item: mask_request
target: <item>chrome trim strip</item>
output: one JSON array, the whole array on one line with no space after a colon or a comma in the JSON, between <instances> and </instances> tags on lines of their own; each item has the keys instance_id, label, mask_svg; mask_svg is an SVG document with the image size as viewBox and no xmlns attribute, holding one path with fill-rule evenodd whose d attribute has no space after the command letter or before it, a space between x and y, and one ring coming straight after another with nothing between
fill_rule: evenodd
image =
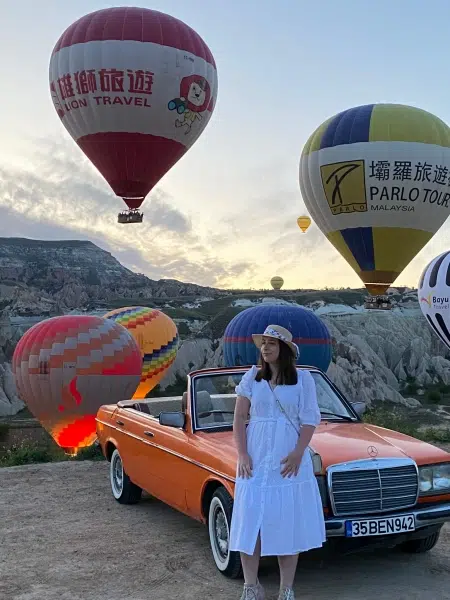
<instances>
[{"instance_id":1,"label":"chrome trim strip","mask_svg":"<svg viewBox=\"0 0 450 600\"><path fill-rule=\"evenodd\" d=\"M344 463L330 465L326 470L327 482L332 511L334 515L339 514L335 502L332 477L333 473L340 472L353 472L357 474L358 471L377 470L380 488L381 502L381 508L378 510L371 510L366 514L379 514L392 510L396 510L396 508L382 509L383 496L382 493L381 475L380 471L388 470L397 467L414 466L417 478L417 492L414 501L410 504L401 507L397 507L397 510L403 508L413 507L417 503L419 496L419 470L416 462L409 458L374 458L370 459L355 460Z\"/></svg>"},{"instance_id":2,"label":"chrome trim strip","mask_svg":"<svg viewBox=\"0 0 450 600\"><path fill-rule=\"evenodd\" d=\"M416 531L428 526L439 524L443 524L450 521L450 503L446 503L433 508L428 507L424 508L410 510L406 509L406 511L386 514L385 517L390 518L402 517L406 514L411 514L414 516ZM363 516L342 518L331 518L325 520L327 537L345 537L345 522L353 520L366 520L383 518L379 514L375 515L368 514ZM433 518L423 519L419 518L421 514L433 515ZM380 536L372 536L373 539Z\"/></svg>"},{"instance_id":3,"label":"chrome trim strip","mask_svg":"<svg viewBox=\"0 0 450 600\"><path fill-rule=\"evenodd\" d=\"M221 472L215 470L197 461L190 459L183 455L158 444L142 438L121 428L116 427L110 423L97 419L96 420L109 428L119 432L139 441L147 445L157 448L205 470L213 474L233 483L235 482L235 478L229 476Z\"/></svg>"}]
</instances>

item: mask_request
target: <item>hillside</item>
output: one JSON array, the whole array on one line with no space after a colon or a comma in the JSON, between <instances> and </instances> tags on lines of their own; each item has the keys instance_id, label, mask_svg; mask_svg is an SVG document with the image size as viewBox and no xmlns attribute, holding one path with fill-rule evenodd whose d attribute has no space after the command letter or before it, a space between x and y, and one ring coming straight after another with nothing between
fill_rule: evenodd
<instances>
[{"instance_id":1,"label":"hillside","mask_svg":"<svg viewBox=\"0 0 450 600\"><path fill-rule=\"evenodd\" d=\"M353 400L363 400L369 404L377 400L387 400L415 407L430 391L450 388L450 358L445 347L432 333L418 307L416 291L406 288L389 289L394 309L387 312L364 309L365 289L315 290L219 290L171 280L154 281L123 267L113 256L90 242L72 241L48 242L15 238L0 238L0 414L14 414L24 406L16 392L9 364L16 344L24 332L36 322L52 315L82 312L101 315L112 308L136 304L141 304L161 309L176 321L182 342L175 363L154 394L182 393L186 374L192 369L223 364L222 346L224 330L233 316L250 306L273 303L302 305L316 313L329 327L333 340L333 360L328 372L332 380Z\"/></svg>"},{"instance_id":2,"label":"hillside","mask_svg":"<svg viewBox=\"0 0 450 600\"><path fill-rule=\"evenodd\" d=\"M154 281L144 275L135 273L126 268L108 252L88 241L45 241L22 238L0 238L0 310L8 307L10 314L20 316L58 315L73 309L88 310L103 306L123 305L124 298L135 303L151 298L184 297L212 294L216 296L225 293L218 290L173 280L164 280Z\"/></svg>"}]
</instances>

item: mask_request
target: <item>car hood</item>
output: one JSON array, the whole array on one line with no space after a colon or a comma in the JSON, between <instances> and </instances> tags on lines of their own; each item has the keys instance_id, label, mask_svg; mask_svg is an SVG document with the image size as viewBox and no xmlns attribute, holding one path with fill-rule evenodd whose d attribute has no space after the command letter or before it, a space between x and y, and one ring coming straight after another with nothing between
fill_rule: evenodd
<instances>
[{"instance_id":1,"label":"car hood","mask_svg":"<svg viewBox=\"0 0 450 600\"><path fill-rule=\"evenodd\" d=\"M369 458L412 458L419 465L437 462L450 461L450 454L430 444L395 431L364 423L340 423L325 421L317 428L310 445L313 450L321 456L324 469L333 464Z\"/></svg>"},{"instance_id":2,"label":"car hood","mask_svg":"<svg viewBox=\"0 0 450 600\"><path fill-rule=\"evenodd\" d=\"M401 458L410 457L419 465L440 462L450 461L450 453L425 442L391 430L365 423L347 423L323 421L317 429L310 444L311 449L320 455L324 470L330 465L375 457L380 458ZM215 463L224 474L235 477L237 454L232 431L209 433L198 432L196 435L203 450L213 458Z\"/></svg>"}]
</instances>

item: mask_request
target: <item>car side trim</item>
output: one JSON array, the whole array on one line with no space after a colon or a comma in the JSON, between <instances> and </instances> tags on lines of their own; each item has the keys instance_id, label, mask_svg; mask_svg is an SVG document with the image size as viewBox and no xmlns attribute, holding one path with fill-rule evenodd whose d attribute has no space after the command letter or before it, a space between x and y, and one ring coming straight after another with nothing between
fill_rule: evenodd
<instances>
[{"instance_id":1,"label":"car side trim","mask_svg":"<svg viewBox=\"0 0 450 600\"><path fill-rule=\"evenodd\" d=\"M221 478L234 483L236 479L219 471L217 471L197 461L190 459L183 455L154 442L140 437L119 427L116 427L110 423L101 420L97 418L96 421L102 424L109 428L131 437L146 445L154 447L164 451L183 460L201 468Z\"/></svg>"}]
</instances>

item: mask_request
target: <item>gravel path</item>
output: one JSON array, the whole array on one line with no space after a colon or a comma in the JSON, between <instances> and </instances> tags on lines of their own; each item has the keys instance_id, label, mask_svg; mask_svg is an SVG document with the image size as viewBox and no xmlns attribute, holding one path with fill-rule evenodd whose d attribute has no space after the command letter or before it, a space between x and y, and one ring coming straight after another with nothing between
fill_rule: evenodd
<instances>
[{"instance_id":1,"label":"gravel path","mask_svg":"<svg viewBox=\"0 0 450 600\"><path fill-rule=\"evenodd\" d=\"M6 600L238 600L242 582L225 579L213 564L205 527L147 496L136 506L120 506L110 493L107 462L82 462L45 464L0 469L0 598ZM338 598L349 600L450 600L450 527L445 527L439 545L427 555L407 555L393 551L341 556L321 552L302 556L298 568L296 582L297 597L302 599L327 600ZM267 558L261 565L260 577L267 590L267 600L277 597L278 575L276 561Z\"/></svg>"}]
</instances>

